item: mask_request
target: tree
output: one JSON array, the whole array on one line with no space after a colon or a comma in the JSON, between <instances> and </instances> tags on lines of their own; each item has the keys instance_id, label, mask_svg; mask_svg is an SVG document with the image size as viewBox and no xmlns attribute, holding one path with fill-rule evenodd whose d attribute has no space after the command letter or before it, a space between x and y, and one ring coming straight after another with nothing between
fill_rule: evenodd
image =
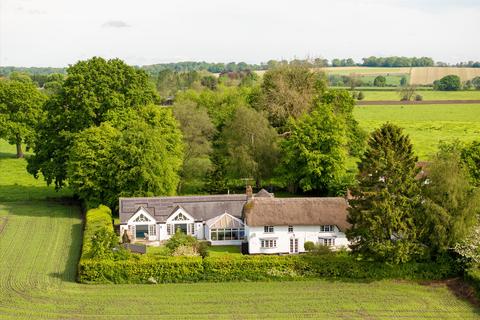
<instances>
[{"instance_id":1,"label":"tree","mask_svg":"<svg viewBox=\"0 0 480 320\"><path fill-rule=\"evenodd\" d=\"M381 75L377 76L374 80L374 86L379 87L384 87L386 84L386 78L384 76Z\"/></svg>"},{"instance_id":2,"label":"tree","mask_svg":"<svg viewBox=\"0 0 480 320\"><path fill-rule=\"evenodd\" d=\"M201 85L211 90L215 90L217 87L217 78L213 76L206 76L201 79Z\"/></svg>"},{"instance_id":3,"label":"tree","mask_svg":"<svg viewBox=\"0 0 480 320\"><path fill-rule=\"evenodd\" d=\"M208 114L206 108L197 106L196 102L185 100L187 101L176 102L173 107L173 111L176 118L180 125L181 130L183 134L183 140L185 145L183 166L181 172L182 179L178 189L181 190L183 184L189 183L195 180L203 180L212 168L212 164L209 157L213 151L212 146L212 140L216 130Z\"/></svg>"},{"instance_id":4,"label":"tree","mask_svg":"<svg viewBox=\"0 0 480 320\"><path fill-rule=\"evenodd\" d=\"M227 171L230 176L234 178L243 178L252 177L255 179L257 188L261 188L261 181L271 177L277 162L277 133L275 129L271 127L264 114L248 107L242 106L236 110L233 118L226 125L222 133L222 140L225 150L227 165Z\"/></svg>"},{"instance_id":5,"label":"tree","mask_svg":"<svg viewBox=\"0 0 480 320\"><path fill-rule=\"evenodd\" d=\"M473 85L476 90L480 90L480 77L476 77L471 80L471 84Z\"/></svg>"},{"instance_id":6,"label":"tree","mask_svg":"<svg viewBox=\"0 0 480 320\"><path fill-rule=\"evenodd\" d=\"M409 86L404 86L398 89L398 93L400 97L401 101L410 101L414 96L416 93L416 89L418 88L414 85L407 85Z\"/></svg>"},{"instance_id":7,"label":"tree","mask_svg":"<svg viewBox=\"0 0 480 320\"><path fill-rule=\"evenodd\" d=\"M480 186L480 141L473 141L462 148L461 155L462 160L466 167L468 171L471 178L472 183L476 186Z\"/></svg>"},{"instance_id":8,"label":"tree","mask_svg":"<svg viewBox=\"0 0 480 320\"><path fill-rule=\"evenodd\" d=\"M400 80L400 86L406 86L407 84L407 78L406 76L402 76Z\"/></svg>"},{"instance_id":9,"label":"tree","mask_svg":"<svg viewBox=\"0 0 480 320\"><path fill-rule=\"evenodd\" d=\"M306 66L301 63L296 65L283 65L273 69L269 70L264 74L262 88L262 100L261 109L267 112L270 123L281 131L283 130L289 117L298 118L305 113L311 111L313 99L322 93L326 88L326 80L323 73L313 72Z\"/></svg>"},{"instance_id":10,"label":"tree","mask_svg":"<svg viewBox=\"0 0 480 320\"><path fill-rule=\"evenodd\" d=\"M179 180L178 174L182 164L183 152L182 138L175 119L169 109L151 105L132 110L110 111L107 120L98 126L93 126L75 134L66 163L68 182L72 189L91 206L106 204L113 208L117 208L119 196L138 196L171 195L175 194Z\"/></svg>"},{"instance_id":11,"label":"tree","mask_svg":"<svg viewBox=\"0 0 480 320\"><path fill-rule=\"evenodd\" d=\"M354 132L362 133L353 117L352 112L355 101L346 90L331 90L326 92L322 98L316 100L314 110L309 114L305 114L297 120L291 119L289 123L289 134L281 144L283 154L280 167L280 173L284 181L290 184L293 189L299 187L305 192L309 191L318 194L337 194L345 192L346 186L351 182L345 166L345 161L349 151L353 153L360 150L363 141L355 141L364 138L360 133L356 138Z\"/></svg>"},{"instance_id":12,"label":"tree","mask_svg":"<svg viewBox=\"0 0 480 320\"><path fill-rule=\"evenodd\" d=\"M472 188L469 182L469 178L468 173L462 162L460 146L457 144L446 145L442 144L439 151L431 162L428 167L428 179L422 189L424 197L423 205L424 209L424 214L422 214L423 234L423 243L428 246L434 255L446 251L465 239L472 231L472 227L477 223L477 214L480 213L480 192Z\"/></svg>"},{"instance_id":13,"label":"tree","mask_svg":"<svg viewBox=\"0 0 480 320\"><path fill-rule=\"evenodd\" d=\"M445 91L456 91L461 89L461 80L459 76L455 75L448 75L438 80L434 81L433 86L434 84L434 90Z\"/></svg>"},{"instance_id":14,"label":"tree","mask_svg":"<svg viewBox=\"0 0 480 320\"><path fill-rule=\"evenodd\" d=\"M54 183L57 189L62 188L67 178L66 167L70 148L77 133L92 126L98 126L107 119L110 110L135 109L159 101L158 97L145 72L134 68L127 65L119 59L107 60L95 57L89 60L81 61L67 69L68 76L63 84L59 93L50 97L45 106L46 116L37 129L36 142L34 146L34 155L28 159L28 171L36 177L41 173L48 184Z\"/></svg>"},{"instance_id":15,"label":"tree","mask_svg":"<svg viewBox=\"0 0 480 320\"><path fill-rule=\"evenodd\" d=\"M359 172L357 176L358 185L352 189L353 200L350 201L348 220L352 227L347 232L347 236L350 241L353 252L378 260L396 263L406 262L423 253L417 237L417 217L421 201L419 185L415 178L418 172L416 165L417 158L414 154L412 145L408 136L402 133L402 129L392 124L388 123L371 133L367 149L358 166Z\"/></svg>"},{"instance_id":16,"label":"tree","mask_svg":"<svg viewBox=\"0 0 480 320\"><path fill-rule=\"evenodd\" d=\"M8 80L0 80L0 137L7 139L12 144L16 144L17 154L17 158L24 158L22 146L23 142L29 145L33 144L33 139L35 127L42 117L43 113L42 109L46 98L36 87L34 83L30 80L26 81Z\"/></svg>"}]
</instances>

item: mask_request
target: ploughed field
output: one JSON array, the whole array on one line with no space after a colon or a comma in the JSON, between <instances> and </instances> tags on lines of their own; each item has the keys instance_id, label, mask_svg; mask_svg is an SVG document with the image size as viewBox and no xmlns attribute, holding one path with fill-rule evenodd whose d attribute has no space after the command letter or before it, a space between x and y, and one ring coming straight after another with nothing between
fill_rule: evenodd
<instances>
[{"instance_id":1,"label":"ploughed field","mask_svg":"<svg viewBox=\"0 0 480 320\"><path fill-rule=\"evenodd\" d=\"M82 223L79 207L57 199L45 199L56 195L52 189L29 177L25 171L25 161L14 159L14 148L0 140L0 319L144 319L152 317L156 319L192 318L199 319L225 318L232 319L272 318L285 319L321 318L376 319L474 319L480 317L480 311L465 301L457 298L445 285L430 286L400 281L383 281L367 283L335 281L269 282L197 283L191 284L139 285L82 285L75 282L76 266L80 253Z\"/></svg>"},{"instance_id":2,"label":"ploughed field","mask_svg":"<svg viewBox=\"0 0 480 320\"><path fill-rule=\"evenodd\" d=\"M409 134L415 150L421 160L427 160L437 151L440 140L450 142L456 139L466 142L480 139L480 104L463 104L461 105L406 105L404 106L394 105L357 106L354 111L355 118L359 121L361 127L369 132L380 126L387 121L399 125Z\"/></svg>"}]
</instances>

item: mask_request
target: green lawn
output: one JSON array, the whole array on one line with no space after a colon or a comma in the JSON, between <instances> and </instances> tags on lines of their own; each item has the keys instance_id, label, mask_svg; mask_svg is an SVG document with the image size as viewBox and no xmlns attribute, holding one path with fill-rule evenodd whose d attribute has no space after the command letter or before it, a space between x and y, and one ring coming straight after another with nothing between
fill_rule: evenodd
<instances>
[{"instance_id":1,"label":"green lawn","mask_svg":"<svg viewBox=\"0 0 480 320\"><path fill-rule=\"evenodd\" d=\"M423 100L480 100L480 90L458 91L434 91L432 90L426 91L418 91L418 94L422 95ZM363 91L364 95L364 100L369 101L373 101L390 100L399 101L401 96L395 91L380 90L376 91Z\"/></svg>"},{"instance_id":2,"label":"green lawn","mask_svg":"<svg viewBox=\"0 0 480 320\"><path fill-rule=\"evenodd\" d=\"M354 111L354 115L359 122L361 127L370 132L375 128L388 121L403 127L410 136L414 146L415 151L422 160L428 159L430 155L436 152L439 141L452 141L456 139L463 141L471 141L476 139L480 139L480 105L407 105L405 106L357 106Z\"/></svg>"},{"instance_id":3,"label":"green lawn","mask_svg":"<svg viewBox=\"0 0 480 320\"><path fill-rule=\"evenodd\" d=\"M0 180L3 186L21 186L26 182L32 193L25 193L23 189L15 187L4 196L5 189L0 190L0 222L4 227L0 234L0 319L191 319L257 319L261 318L278 319L302 319L306 318L327 319L474 319L480 317L480 311L465 301L457 298L445 285L428 286L410 282L382 281L368 283L333 281L198 283L188 284L142 285L82 285L75 282L76 266L80 253L82 226L79 207L41 198L55 195L53 190L42 185L41 181L32 180L18 168L25 166L25 160L11 159L11 149L4 144L0 144L0 169ZM222 248L218 253L231 252L234 248ZM17 175L11 174L9 167L16 168Z\"/></svg>"},{"instance_id":4,"label":"green lawn","mask_svg":"<svg viewBox=\"0 0 480 320\"><path fill-rule=\"evenodd\" d=\"M227 245L225 246L212 246L208 248L209 255L212 256L232 255L240 255L241 253L241 246Z\"/></svg>"}]
</instances>

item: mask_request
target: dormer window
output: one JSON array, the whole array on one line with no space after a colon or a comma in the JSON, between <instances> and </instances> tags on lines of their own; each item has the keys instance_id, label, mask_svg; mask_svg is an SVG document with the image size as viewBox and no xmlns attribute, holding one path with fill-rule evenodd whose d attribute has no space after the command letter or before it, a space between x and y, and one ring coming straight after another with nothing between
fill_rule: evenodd
<instances>
[{"instance_id":1,"label":"dormer window","mask_svg":"<svg viewBox=\"0 0 480 320\"><path fill-rule=\"evenodd\" d=\"M333 225L324 225L320 226L320 232L333 232L335 231L334 227L336 226Z\"/></svg>"},{"instance_id":2,"label":"dormer window","mask_svg":"<svg viewBox=\"0 0 480 320\"><path fill-rule=\"evenodd\" d=\"M294 231L293 226L288 226L288 233L293 233L294 232L293 229Z\"/></svg>"},{"instance_id":3,"label":"dormer window","mask_svg":"<svg viewBox=\"0 0 480 320\"><path fill-rule=\"evenodd\" d=\"M274 226L264 226L264 233L274 233Z\"/></svg>"}]
</instances>

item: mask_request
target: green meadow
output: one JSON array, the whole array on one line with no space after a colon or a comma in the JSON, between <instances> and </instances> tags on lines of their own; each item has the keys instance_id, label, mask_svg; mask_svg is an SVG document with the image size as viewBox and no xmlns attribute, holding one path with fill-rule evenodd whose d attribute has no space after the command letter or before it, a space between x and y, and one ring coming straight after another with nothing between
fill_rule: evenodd
<instances>
[{"instance_id":1,"label":"green meadow","mask_svg":"<svg viewBox=\"0 0 480 320\"><path fill-rule=\"evenodd\" d=\"M417 105L395 106L388 105L372 106L357 106L354 111L354 115L359 122L362 128L370 132L375 128L388 121L396 124L404 128L406 133L410 135L415 150L421 160L426 160L436 151L440 141L452 141L456 139L466 142L480 139L480 104L467 104L465 105Z\"/></svg>"},{"instance_id":2,"label":"green meadow","mask_svg":"<svg viewBox=\"0 0 480 320\"><path fill-rule=\"evenodd\" d=\"M0 141L0 319L196 319L374 319L474 319L480 317L480 310L466 301L456 297L445 284L430 285L403 281L350 282L325 280L290 282L241 282L141 285L83 285L75 282L76 268L80 253L82 230L82 222L80 208L55 197L68 195L68 192L58 194L40 180L33 179L25 172L26 160L14 158L14 148ZM225 247L212 250L211 254L239 254L232 248Z\"/></svg>"}]
</instances>

